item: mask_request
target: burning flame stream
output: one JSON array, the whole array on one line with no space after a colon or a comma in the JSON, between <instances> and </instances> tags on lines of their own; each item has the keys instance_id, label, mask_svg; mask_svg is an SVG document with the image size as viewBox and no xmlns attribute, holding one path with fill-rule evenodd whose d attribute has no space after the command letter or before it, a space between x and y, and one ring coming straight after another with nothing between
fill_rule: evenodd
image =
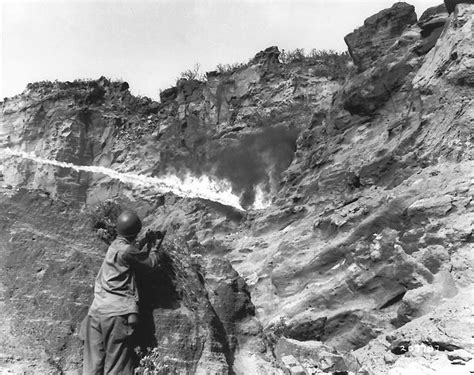
<instances>
[{"instance_id":1,"label":"burning flame stream","mask_svg":"<svg viewBox=\"0 0 474 375\"><path fill-rule=\"evenodd\" d=\"M234 207L240 210L244 210L240 203L240 198L232 192L232 187L230 182L225 180L218 180L209 176L202 176L198 177L188 174L182 178L170 174L160 177L154 177L133 173L119 172L112 169L100 166L80 166L70 163L39 157L31 153L6 148L0 152L8 156L17 157L33 161L37 163L72 169L76 171L81 171L95 173L99 173L133 186L144 186L153 188L162 193L170 192L180 197L205 199ZM255 208L260 208L258 203Z\"/></svg>"}]
</instances>

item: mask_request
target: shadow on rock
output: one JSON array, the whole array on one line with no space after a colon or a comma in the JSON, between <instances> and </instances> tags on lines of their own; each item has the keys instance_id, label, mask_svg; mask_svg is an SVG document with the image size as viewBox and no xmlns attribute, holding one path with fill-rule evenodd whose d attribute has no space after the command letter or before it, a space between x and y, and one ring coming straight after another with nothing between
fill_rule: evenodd
<instances>
[{"instance_id":1,"label":"shadow on rock","mask_svg":"<svg viewBox=\"0 0 474 375\"><path fill-rule=\"evenodd\" d=\"M180 308L180 298L175 285L176 280L171 257L167 254L162 254L160 260L160 267L151 273L137 275L137 281L140 297L140 311L139 324L137 328L136 337L137 345L143 349L156 346L157 342L155 334L156 330L153 312L156 309L169 309L174 310Z\"/></svg>"}]
</instances>

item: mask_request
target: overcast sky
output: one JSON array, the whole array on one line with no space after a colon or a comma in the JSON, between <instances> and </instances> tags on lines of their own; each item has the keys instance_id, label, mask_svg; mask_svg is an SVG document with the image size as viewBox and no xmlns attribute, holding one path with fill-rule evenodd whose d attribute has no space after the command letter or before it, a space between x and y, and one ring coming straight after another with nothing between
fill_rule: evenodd
<instances>
[{"instance_id":1,"label":"overcast sky","mask_svg":"<svg viewBox=\"0 0 474 375\"><path fill-rule=\"evenodd\" d=\"M200 62L202 72L213 70L220 63L246 62L259 51L275 44L281 49L290 50L297 48L346 50L343 37L357 27L369 16L392 5L395 1L385 0L133 0L80 0L46 1L0 0L1 39L1 67L0 98L22 92L27 83L42 80L73 80L77 78L98 78L102 76L126 80L134 94L158 98L160 90L172 86L181 72ZM442 0L407 1L416 7L418 17L428 7L440 4Z\"/></svg>"}]
</instances>

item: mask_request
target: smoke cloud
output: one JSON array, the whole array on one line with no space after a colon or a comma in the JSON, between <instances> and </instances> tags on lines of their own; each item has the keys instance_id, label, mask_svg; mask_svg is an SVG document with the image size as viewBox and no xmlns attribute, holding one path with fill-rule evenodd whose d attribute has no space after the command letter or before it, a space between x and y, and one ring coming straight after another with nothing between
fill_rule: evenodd
<instances>
[{"instance_id":1,"label":"smoke cloud","mask_svg":"<svg viewBox=\"0 0 474 375\"><path fill-rule=\"evenodd\" d=\"M208 172L219 178L230 181L234 190L241 198L240 204L244 207L253 206L258 186L267 194L273 194L277 190L281 172L285 170L292 162L296 148L296 140L298 133L296 129L290 129L284 125L276 127L267 127L256 133L251 133L241 136L237 139L231 139L227 142L220 142L218 147L211 151L206 163Z\"/></svg>"}]
</instances>

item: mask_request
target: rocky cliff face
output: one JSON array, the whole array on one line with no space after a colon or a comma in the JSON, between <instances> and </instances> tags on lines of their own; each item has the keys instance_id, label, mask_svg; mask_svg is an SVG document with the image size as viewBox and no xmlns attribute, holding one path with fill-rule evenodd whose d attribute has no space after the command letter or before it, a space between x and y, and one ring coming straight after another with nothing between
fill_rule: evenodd
<instances>
[{"instance_id":1,"label":"rocky cliff face","mask_svg":"<svg viewBox=\"0 0 474 375\"><path fill-rule=\"evenodd\" d=\"M3 297L0 306L3 315L0 366L14 370L36 366L35 373L77 372L81 359L77 327L91 300L93 279L105 248L96 234L107 234L115 210L132 206L145 218L145 226L168 228L162 268L144 282L146 302L139 339L141 347L158 347L145 355L141 369L198 373L334 373L339 372L391 374L437 370L450 374L472 366L472 292L473 164L472 155L474 51L472 24L474 5L451 3L427 10L418 20L412 6L400 2L372 17L345 39L355 67L343 81L329 72L327 61L305 60L282 64L276 46L261 52L247 65L227 73L208 72L207 81L185 80L162 92L160 103L130 95L127 83L101 80L29 85L26 92L3 101L0 121L2 196L1 260Z\"/></svg>"}]
</instances>

